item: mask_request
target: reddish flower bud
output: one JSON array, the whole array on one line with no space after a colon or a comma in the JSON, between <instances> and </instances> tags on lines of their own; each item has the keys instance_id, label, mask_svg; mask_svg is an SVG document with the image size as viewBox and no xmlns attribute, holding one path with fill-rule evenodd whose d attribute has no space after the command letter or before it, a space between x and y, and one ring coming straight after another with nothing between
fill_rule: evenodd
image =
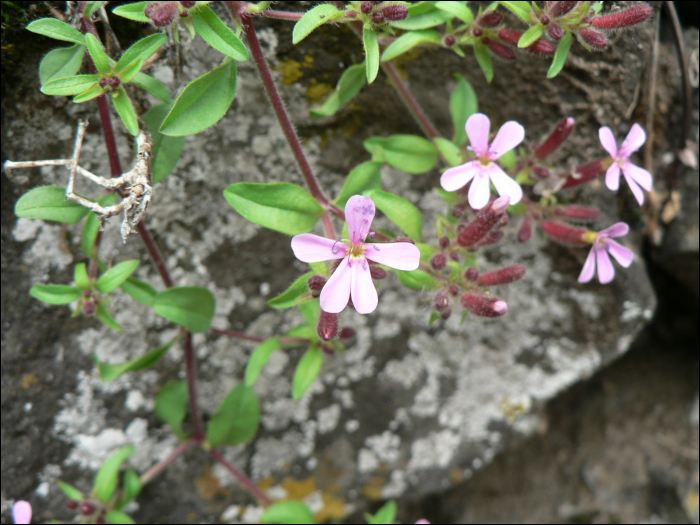
<instances>
[{"instance_id":1,"label":"reddish flower bud","mask_svg":"<svg viewBox=\"0 0 700 525\"><path fill-rule=\"evenodd\" d=\"M563 31L560 26L559 26L555 24L550 24L547 28L548 33L551 38L556 41L559 41L564 35Z\"/></svg>"},{"instance_id":2,"label":"reddish flower bud","mask_svg":"<svg viewBox=\"0 0 700 525\"><path fill-rule=\"evenodd\" d=\"M551 174L550 170L547 168L543 166L539 165L536 165L531 168L532 173L533 173L540 178L548 178Z\"/></svg>"},{"instance_id":3,"label":"reddish flower bud","mask_svg":"<svg viewBox=\"0 0 700 525\"><path fill-rule=\"evenodd\" d=\"M498 298L483 295L479 295L467 293L462 296L461 299L462 304L466 310L475 315L485 317L497 317L506 313L508 308L506 302Z\"/></svg>"},{"instance_id":4,"label":"reddish flower bud","mask_svg":"<svg viewBox=\"0 0 700 525\"><path fill-rule=\"evenodd\" d=\"M449 292L453 297L458 295L459 291L459 286L455 284L453 284L448 287Z\"/></svg>"},{"instance_id":5,"label":"reddish flower bud","mask_svg":"<svg viewBox=\"0 0 700 525\"><path fill-rule=\"evenodd\" d=\"M356 332L353 328L347 327L341 330L339 334L339 338L342 339L350 339L356 336Z\"/></svg>"},{"instance_id":6,"label":"reddish flower bud","mask_svg":"<svg viewBox=\"0 0 700 525\"><path fill-rule=\"evenodd\" d=\"M448 308L443 311L442 311L440 315L443 320L447 320L451 315L451 308Z\"/></svg>"},{"instance_id":7,"label":"reddish flower bud","mask_svg":"<svg viewBox=\"0 0 700 525\"><path fill-rule=\"evenodd\" d=\"M144 13L146 17L151 18L154 9L160 5L160 2L154 2L152 3L151 3L145 7Z\"/></svg>"},{"instance_id":8,"label":"reddish flower bud","mask_svg":"<svg viewBox=\"0 0 700 525\"><path fill-rule=\"evenodd\" d=\"M108 83L108 79L106 78L101 78L99 82L99 85L103 88L107 87Z\"/></svg>"},{"instance_id":9,"label":"reddish flower bud","mask_svg":"<svg viewBox=\"0 0 700 525\"><path fill-rule=\"evenodd\" d=\"M454 252L450 252L449 255L450 260L458 262L459 261L459 257L458 253Z\"/></svg>"},{"instance_id":10,"label":"reddish flower bud","mask_svg":"<svg viewBox=\"0 0 700 525\"><path fill-rule=\"evenodd\" d=\"M79 502L75 500L69 499L71 500L67 500L65 504L68 509L73 510L77 509L79 505Z\"/></svg>"},{"instance_id":11,"label":"reddish flower bud","mask_svg":"<svg viewBox=\"0 0 700 525\"><path fill-rule=\"evenodd\" d=\"M114 89L115 88L119 87L119 86L121 83L120 79L116 76L114 77L109 78L108 83L109 86Z\"/></svg>"},{"instance_id":12,"label":"reddish flower bud","mask_svg":"<svg viewBox=\"0 0 700 525\"><path fill-rule=\"evenodd\" d=\"M196 1L181 1L180 3L184 8L188 9L193 7L196 5Z\"/></svg>"},{"instance_id":13,"label":"reddish flower bud","mask_svg":"<svg viewBox=\"0 0 700 525\"><path fill-rule=\"evenodd\" d=\"M600 217L602 213L598 208L589 206L583 206L571 205L573 206L561 207L557 207L554 211L556 215L576 220L587 221L595 220Z\"/></svg>"},{"instance_id":14,"label":"reddish flower bud","mask_svg":"<svg viewBox=\"0 0 700 525\"><path fill-rule=\"evenodd\" d=\"M579 29L578 34L581 39L590 46L596 49L605 49L608 45L606 37L602 34L592 29L589 28Z\"/></svg>"},{"instance_id":15,"label":"reddish flower bud","mask_svg":"<svg viewBox=\"0 0 700 525\"><path fill-rule=\"evenodd\" d=\"M512 45L517 46L519 40L523 33L507 28L503 28L499 31L498 35L500 39Z\"/></svg>"},{"instance_id":16,"label":"reddish flower bud","mask_svg":"<svg viewBox=\"0 0 700 525\"><path fill-rule=\"evenodd\" d=\"M436 294L434 301L434 306L437 311L441 312L450 307L451 302L449 294L445 291L441 291Z\"/></svg>"},{"instance_id":17,"label":"reddish flower bud","mask_svg":"<svg viewBox=\"0 0 700 525\"><path fill-rule=\"evenodd\" d=\"M373 1L363 1L360 7L361 11L361 12L365 14L369 14L372 10L376 4L380 3L381 2Z\"/></svg>"},{"instance_id":18,"label":"reddish flower bud","mask_svg":"<svg viewBox=\"0 0 700 525\"><path fill-rule=\"evenodd\" d=\"M500 230L489 232L484 238L469 248L471 251L475 251L478 248L488 245L496 244L502 240L504 236L504 232Z\"/></svg>"},{"instance_id":19,"label":"reddish flower bud","mask_svg":"<svg viewBox=\"0 0 700 525\"><path fill-rule=\"evenodd\" d=\"M618 29L635 25L646 21L654 12L654 8L646 4L638 4L628 9L608 14L594 18L592 22L593 27L600 29Z\"/></svg>"},{"instance_id":20,"label":"reddish flower bud","mask_svg":"<svg viewBox=\"0 0 700 525\"><path fill-rule=\"evenodd\" d=\"M390 242L398 243L399 242L405 242L410 243L415 245L415 241L412 239L404 237L400 237Z\"/></svg>"},{"instance_id":21,"label":"reddish flower bud","mask_svg":"<svg viewBox=\"0 0 700 525\"><path fill-rule=\"evenodd\" d=\"M345 10L344 16L347 18L355 18L357 17L357 13L356 12L351 10L347 10L346 12Z\"/></svg>"},{"instance_id":22,"label":"reddish flower bud","mask_svg":"<svg viewBox=\"0 0 700 525\"><path fill-rule=\"evenodd\" d=\"M484 43L486 43L491 51L496 55L507 60L514 60L516 57L515 52L510 48L499 42L494 41L484 38ZM488 44L486 41L488 40Z\"/></svg>"},{"instance_id":23,"label":"reddish flower bud","mask_svg":"<svg viewBox=\"0 0 700 525\"><path fill-rule=\"evenodd\" d=\"M438 253L432 257L430 263L433 268L437 270L444 268L447 262L447 256L443 253Z\"/></svg>"},{"instance_id":24,"label":"reddish flower bud","mask_svg":"<svg viewBox=\"0 0 700 525\"><path fill-rule=\"evenodd\" d=\"M168 26L174 22L179 12L177 5L171 2L163 2L165 3L158 4L150 11L150 15L146 14L152 21L155 26L160 27Z\"/></svg>"},{"instance_id":25,"label":"reddish flower bud","mask_svg":"<svg viewBox=\"0 0 700 525\"><path fill-rule=\"evenodd\" d=\"M96 509L95 505L92 504L92 503L86 502L81 505L80 510L81 514L86 515L91 515L95 513Z\"/></svg>"},{"instance_id":26,"label":"reddish flower bud","mask_svg":"<svg viewBox=\"0 0 700 525\"><path fill-rule=\"evenodd\" d=\"M397 21L406 19L408 16L408 7L404 5L397 4L393 4L381 9L384 19L390 21Z\"/></svg>"},{"instance_id":27,"label":"reddish flower bud","mask_svg":"<svg viewBox=\"0 0 700 525\"><path fill-rule=\"evenodd\" d=\"M452 35L447 35L444 39L444 44L447 46L453 46L456 42L456 38Z\"/></svg>"},{"instance_id":28,"label":"reddish flower bud","mask_svg":"<svg viewBox=\"0 0 700 525\"><path fill-rule=\"evenodd\" d=\"M543 14L540 19L541 24L545 25L545 26L549 24L550 22L550 18L545 14Z\"/></svg>"},{"instance_id":29,"label":"reddish flower bud","mask_svg":"<svg viewBox=\"0 0 700 525\"><path fill-rule=\"evenodd\" d=\"M453 207L451 212L454 217L463 217L466 211L466 203L458 203Z\"/></svg>"},{"instance_id":30,"label":"reddish flower bud","mask_svg":"<svg viewBox=\"0 0 700 525\"><path fill-rule=\"evenodd\" d=\"M583 235L589 231L585 228L575 227L565 223L548 221L544 221L542 224L543 231L551 238L566 244L581 245L587 245Z\"/></svg>"},{"instance_id":31,"label":"reddish flower bud","mask_svg":"<svg viewBox=\"0 0 700 525\"><path fill-rule=\"evenodd\" d=\"M543 143L536 149L535 154L539 159L544 159L559 148L569 136L573 130L575 122L572 117L568 117L559 122L555 128Z\"/></svg>"},{"instance_id":32,"label":"reddish flower bud","mask_svg":"<svg viewBox=\"0 0 700 525\"><path fill-rule=\"evenodd\" d=\"M92 299L85 302L82 310L85 315L91 315L95 312L96 308L96 304L94 300Z\"/></svg>"},{"instance_id":33,"label":"reddish flower bud","mask_svg":"<svg viewBox=\"0 0 700 525\"><path fill-rule=\"evenodd\" d=\"M479 28L478 27L474 27L472 31L473 36L475 37L479 37L483 35L483 31Z\"/></svg>"},{"instance_id":34,"label":"reddish flower bud","mask_svg":"<svg viewBox=\"0 0 700 525\"><path fill-rule=\"evenodd\" d=\"M469 267L465 272L464 276L466 280L471 281L475 281L478 279L479 275L479 271L477 268L473 267Z\"/></svg>"},{"instance_id":35,"label":"reddish flower bud","mask_svg":"<svg viewBox=\"0 0 700 525\"><path fill-rule=\"evenodd\" d=\"M561 187L564 189L580 185L598 177L606 172L607 168L600 159L575 168L574 173L567 178L566 183Z\"/></svg>"},{"instance_id":36,"label":"reddish flower bud","mask_svg":"<svg viewBox=\"0 0 700 525\"><path fill-rule=\"evenodd\" d=\"M526 48L530 52L537 55L544 56L548 56L554 54L556 50L556 46L555 46L550 42L546 40L542 39L538 39L538 40Z\"/></svg>"},{"instance_id":37,"label":"reddish flower bud","mask_svg":"<svg viewBox=\"0 0 700 525\"><path fill-rule=\"evenodd\" d=\"M370 265L370 273L372 278L375 279L380 280L386 278L388 274L387 271L382 268L372 265Z\"/></svg>"},{"instance_id":38,"label":"reddish flower bud","mask_svg":"<svg viewBox=\"0 0 700 525\"><path fill-rule=\"evenodd\" d=\"M550 15L555 18L561 17L567 14L575 8L580 2L576 1L556 1L556 2L550 2L548 11Z\"/></svg>"},{"instance_id":39,"label":"reddish flower bud","mask_svg":"<svg viewBox=\"0 0 700 525\"><path fill-rule=\"evenodd\" d=\"M373 22L379 24L384 22L384 16L382 12L381 11L377 11L372 14L372 18Z\"/></svg>"},{"instance_id":40,"label":"reddish flower bud","mask_svg":"<svg viewBox=\"0 0 700 525\"><path fill-rule=\"evenodd\" d=\"M445 249L449 247L450 245L450 239L446 236L444 236L439 239L439 245L441 249Z\"/></svg>"},{"instance_id":41,"label":"reddish flower bud","mask_svg":"<svg viewBox=\"0 0 700 525\"><path fill-rule=\"evenodd\" d=\"M335 351L326 345L322 344L321 346L321 350L326 354L329 355L333 355Z\"/></svg>"},{"instance_id":42,"label":"reddish flower bud","mask_svg":"<svg viewBox=\"0 0 700 525\"><path fill-rule=\"evenodd\" d=\"M329 313L322 310L321 311L317 328L317 333L320 339L324 341L329 341L333 339L338 335L339 327L339 314L335 313Z\"/></svg>"},{"instance_id":43,"label":"reddish flower bud","mask_svg":"<svg viewBox=\"0 0 700 525\"><path fill-rule=\"evenodd\" d=\"M518 231L518 238L519 242L526 242L530 240L532 235L532 219L528 214L522 221Z\"/></svg>"},{"instance_id":44,"label":"reddish flower bud","mask_svg":"<svg viewBox=\"0 0 700 525\"><path fill-rule=\"evenodd\" d=\"M318 291L322 290L322 289L325 284L327 280L324 276L319 275L315 275L308 279L308 286L310 290L314 290Z\"/></svg>"},{"instance_id":45,"label":"reddish flower bud","mask_svg":"<svg viewBox=\"0 0 700 525\"><path fill-rule=\"evenodd\" d=\"M458 235L457 242L462 246L469 246L473 245L482 239L497 223L507 208L510 201L508 196L498 197L489 207L477 215L476 219L467 225Z\"/></svg>"},{"instance_id":46,"label":"reddish flower bud","mask_svg":"<svg viewBox=\"0 0 700 525\"><path fill-rule=\"evenodd\" d=\"M522 278L526 271L525 267L519 264L515 264L501 269L481 274L476 281L479 286L492 286L514 282Z\"/></svg>"},{"instance_id":47,"label":"reddish flower bud","mask_svg":"<svg viewBox=\"0 0 700 525\"><path fill-rule=\"evenodd\" d=\"M491 10L483 14L478 18L476 23L480 26L490 28L498 26L502 22L503 18L501 14L496 11Z\"/></svg>"}]
</instances>

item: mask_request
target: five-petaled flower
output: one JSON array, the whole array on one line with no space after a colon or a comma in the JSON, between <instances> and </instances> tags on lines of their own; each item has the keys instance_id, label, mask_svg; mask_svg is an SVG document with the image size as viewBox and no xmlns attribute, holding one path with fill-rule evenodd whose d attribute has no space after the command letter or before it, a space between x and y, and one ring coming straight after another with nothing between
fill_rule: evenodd
<instances>
[{"instance_id":1,"label":"five-petaled flower","mask_svg":"<svg viewBox=\"0 0 700 525\"><path fill-rule=\"evenodd\" d=\"M640 148L646 142L646 135L644 130L640 125L635 123L618 150L613 133L609 127L602 127L599 131L599 137L602 145L614 160L606 172L606 185L610 190L618 191L621 171L633 193L640 206L644 201L644 194L639 186L648 191L652 190L652 175L646 170L633 164L629 160L629 156Z\"/></svg>"},{"instance_id":2,"label":"five-petaled flower","mask_svg":"<svg viewBox=\"0 0 700 525\"><path fill-rule=\"evenodd\" d=\"M416 246L408 242L385 243L366 243L367 236L371 237L370 226L375 214L375 204L370 198L356 195L347 200L345 212L350 240L336 241L312 234L303 234L292 237L291 246L298 260L309 263L338 259L342 260L321 291L320 305L323 310L329 313L339 313L345 308L351 295L354 307L360 314L368 314L376 309L378 301L377 292L372 280L368 260L400 270L409 271L417 269L420 261L420 252Z\"/></svg>"},{"instance_id":3,"label":"five-petaled flower","mask_svg":"<svg viewBox=\"0 0 700 525\"><path fill-rule=\"evenodd\" d=\"M509 195L511 205L520 201L522 197L522 190L519 184L505 173L494 161L520 144L524 138L525 132L523 127L515 121L506 122L499 130L492 143L488 142L489 138L490 122L486 115L479 113L470 116L466 123L466 132L472 145L468 148L475 153L476 159L459 166L448 169L441 177L441 185L447 191L456 191L472 181L468 194L468 200L471 207L475 209L481 209L489 202L490 194L489 181L493 183L500 196Z\"/></svg>"},{"instance_id":4,"label":"five-petaled flower","mask_svg":"<svg viewBox=\"0 0 700 525\"><path fill-rule=\"evenodd\" d=\"M597 263L599 280L603 285L613 280L615 273L613 265L609 257L608 253L612 255L623 267L627 268L633 263L634 255L630 249L623 246L610 238L625 236L629 230L629 226L625 223L619 222L599 232L589 232L583 237L594 244L585 262L578 280L581 283L589 282L593 277Z\"/></svg>"},{"instance_id":5,"label":"five-petaled flower","mask_svg":"<svg viewBox=\"0 0 700 525\"><path fill-rule=\"evenodd\" d=\"M13 506L12 512L13 514L13 520L15 524L28 524L31 522L32 512L32 508L30 503L23 500L18 500Z\"/></svg>"}]
</instances>

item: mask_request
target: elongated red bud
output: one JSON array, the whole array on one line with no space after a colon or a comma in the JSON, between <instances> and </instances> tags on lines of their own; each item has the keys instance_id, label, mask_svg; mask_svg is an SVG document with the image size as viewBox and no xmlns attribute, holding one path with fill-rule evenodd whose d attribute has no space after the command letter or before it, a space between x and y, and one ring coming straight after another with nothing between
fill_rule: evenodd
<instances>
[{"instance_id":1,"label":"elongated red bud","mask_svg":"<svg viewBox=\"0 0 700 525\"><path fill-rule=\"evenodd\" d=\"M539 39L525 49L534 54L541 56L549 56L554 54L556 50L556 46L550 42L544 39Z\"/></svg>"},{"instance_id":2,"label":"elongated red bud","mask_svg":"<svg viewBox=\"0 0 700 525\"><path fill-rule=\"evenodd\" d=\"M454 297L458 295L459 291L459 287L455 284L451 284L448 289L450 294Z\"/></svg>"},{"instance_id":3,"label":"elongated red bud","mask_svg":"<svg viewBox=\"0 0 700 525\"><path fill-rule=\"evenodd\" d=\"M381 2L375 1L364 1L363 3L362 1L360 8L362 13L367 14L371 12L375 5L379 4Z\"/></svg>"},{"instance_id":4,"label":"elongated red bud","mask_svg":"<svg viewBox=\"0 0 700 525\"><path fill-rule=\"evenodd\" d=\"M463 217L466 211L466 203L458 203L451 209L452 216L457 217Z\"/></svg>"},{"instance_id":5,"label":"elongated red bud","mask_svg":"<svg viewBox=\"0 0 700 525\"><path fill-rule=\"evenodd\" d=\"M346 327L341 330L339 334L339 338L342 339L349 339L355 337L356 333L355 329L348 327Z\"/></svg>"},{"instance_id":6,"label":"elongated red bud","mask_svg":"<svg viewBox=\"0 0 700 525\"><path fill-rule=\"evenodd\" d=\"M602 34L592 29L589 28L579 29L578 34L585 43L596 49L600 49L601 50L606 48L608 44L606 37Z\"/></svg>"},{"instance_id":7,"label":"elongated red bud","mask_svg":"<svg viewBox=\"0 0 700 525\"><path fill-rule=\"evenodd\" d=\"M554 211L556 215L576 220L587 221L595 220L600 217L602 213L601 210L595 207L587 206L583 206L571 205L573 206L557 207Z\"/></svg>"},{"instance_id":8,"label":"elongated red bud","mask_svg":"<svg viewBox=\"0 0 700 525\"><path fill-rule=\"evenodd\" d=\"M329 341L333 339L338 335L339 327L339 314L335 313L329 313L322 310L321 311L317 328L317 333L320 339L324 341Z\"/></svg>"},{"instance_id":9,"label":"elongated red bud","mask_svg":"<svg viewBox=\"0 0 700 525\"><path fill-rule=\"evenodd\" d=\"M541 145L537 147L535 154L539 159L544 159L559 148L572 132L575 124L574 118L568 117L558 123L555 128Z\"/></svg>"},{"instance_id":10,"label":"elongated red bud","mask_svg":"<svg viewBox=\"0 0 700 525\"><path fill-rule=\"evenodd\" d=\"M372 278L375 279L379 280L383 279L387 277L387 271L382 268L376 266L370 265L370 273Z\"/></svg>"},{"instance_id":11,"label":"elongated red bud","mask_svg":"<svg viewBox=\"0 0 700 525\"><path fill-rule=\"evenodd\" d=\"M168 26L174 22L179 13L177 5L171 2L165 2L156 5L147 15L156 27L163 27Z\"/></svg>"},{"instance_id":12,"label":"elongated red bud","mask_svg":"<svg viewBox=\"0 0 700 525\"><path fill-rule=\"evenodd\" d=\"M603 160L597 160L580 166L575 169L574 173L567 178L566 183L561 187L564 189L580 185L594 179L607 172L607 166L603 164Z\"/></svg>"},{"instance_id":13,"label":"elongated red bud","mask_svg":"<svg viewBox=\"0 0 700 525\"><path fill-rule=\"evenodd\" d=\"M499 30L498 35L500 39L512 45L517 46L519 40L523 33L507 28L503 28Z\"/></svg>"},{"instance_id":14,"label":"elongated red bud","mask_svg":"<svg viewBox=\"0 0 700 525\"><path fill-rule=\"evenodd\" d=\"M388 6L381 9L384 19L388 21L398 21L406 19L408 16L408 7L404 5L397 4L393 4Z\"/></svg>"},{"instance_id":15,"label":"elongated red bud","mask_svg":"<svg viewBox=\"0 0 700 525\"><path fill-rule=\"evenodd\" d=\"M487 234L479 241L473 245L468 248L468 249L473 251L484 246L495 244L501 241L505 235L503 231L498 230L496 231L492 231Z\"/></svg>"},{"instance_id":16,"label":"elongated red bud","mask_svg":"<svg viewBox=\"0 0 700 525\"><path fill-rule=\"evenodd\" d=\"M476 281L479 286L490 286L510 283L518 280L522 278L526 271L525 267L519 264L516 264L497 270L481 274Z\"/></svg>"},{"instance_id":17,"label":"elongated red bud","mask_svg":"<svg viewBox=\"0 0 700 525\"><path fill-rule=\"evenodd\" d=\"M86 301L84 305L82 310L84 314L89 315L91 315L95 312L96 308L96 304L94 299L89 299L91 300Z\"/></svg>"},{"instance_id":18,"label":"elongated red bud","mask_svg":"<svg viewBox=\"0 0 700 525\"><path fill-rule=\"evenodd\" d=\"M551 174L550 170L547 168L543 166L539 165L536 165L531 168L532 173L533 173L540 178L548 178Z\"/></svg>"},{"instance_id":19,"label":"elongated red bud","mask_svg":"<svg viewBox=\"0 0 700 525\"><path fill-rule=\"evenodd\" d=\"M479 271L477 268L473 267L469 267L465 272L464 276L467 281L475 281L478 279L479 275Z\"/></svg>"},{"instance_id":20,"label":"elongated red bud","mask_svg":"<svg viewBox=\"0 0 700 525\"><path fill-rule=\"evenodd\" d=\"M572 11L580 2L576 1L557 1L549 3L549 15L556 18L562 17Z\"/></svg>"},{"instance_id":21,"label":"elongated red bud","mask_svg":"<svg viewBox=\"0 0 700 525\"><path fill-rule=\"evenodd\" d=\"M382 12L381 11L377 11L373 13L372 14L372 18L373 22L379 24L384 22L384 16Z\"/></svg>"},{"instance_id":22,"label":"elongated red bud","mask_svg":"<svg viewBox=\"0 0 700 525\"><path fill-rule=\"evenodd\" d=\"M507 60L514 60L516 57L515 52L510 48L499 42L487 38L483 38L483 43L487 44L490 50L496 55Z\"/></svg>"},{"instance_id":23,"label":"elongated red bud","mask_svg":"<svg viewBox=\"0 0 700 525\"><path fill-rule=\"evenodd\" d=\"M550 24L547 28L548 33L551 38L556 41L560 41L564 34L562 28L559 26L555 24Z\"/></svg>"},{"instance_id":24,"label":"elongated red bud","mask_svg":"<svg viewBox=\"0 0 700 525\"><path fill-rule=\"evenodd\" d=\"M471 246L481 240L496 225L507 208L510 201L509 196L502 196L497 199L484 211L478 214L475 220L465 226L458 235L457 242L462 246Z\"/></svg>"},{"instance_id":25,"label":"elongated red bud","mask_svg":"<svg viewBox=\"0 0 700 525\"><path fill-rule=\"evenodd\" d=\"M400 237L389 242L395 243L402 242L410 243L415 245L415 241L412 239L404 237Z\"/></svg>"},{"instance_id":26,"label":"elongated red bud","mask_svg":"<svg viewBox=\"0 0 700 525\"><path fill-rule=\"evenodd\" d=\"M518 240L523 243L527 242L531 239L532 233L532 219L528 214L522 221L518 231Z\"/></svg>"},{"instance_id":27,"label":"elongated red bud","mask_svg":"<svg viewBox=\"0 0 700 525\"><path fill-rule=\"evenodd\" d=\"M579 245L588 245L583 236L589 231L585 228L575 227L561 222L543 221L542 226L543 231L551 238L566 244Z\"/></svg>"},{"instance_id":28,"label":"elongated red bud","mask_svg":"<svg viewBox=\"0 0 700 525\"><path fill-rule=\"evenodd\" d=\"M462 304L466 310L475 315L485 317L497 317L506 313L508 308L506 302L498 298L482 295L467 293L462 296L461 299Z\"/></svg>"},{"instance_id":29,"label":"elongated red bud","mask_svg":"<svg viewBox=\"0 0 700 525\"><path fill-rule=\"evenodd\" d=\"M442 311L440 315L443 320L447 320L451 315L451 308L446 308L446 309Z\"/></svg>"},{"instance_id":30,"label":"elongated red bud","mask_svg":"<svg viewBox=\"0 0 700 525\"><path fill-rule=\"evenodd\" d=\"M445 267L447 262L447 256L443 253L438 253L431 258L430 263L434 269L439 270Z\"/></svg>"},{"instance_id":31,"label":"elongated red bud","mask_svg":"<svg viewBox=\"0 0 700 525\"><path fill-rule=\"evenodd\" d=\"M449 293L443 290L437 293L434 300L434 306L437 311L441 312L449 308L451 303Z\"/></svg>"},{"instance_id":32,"label":"elongated red bud","mask_svg":"<svg viewBox=\"0 0 700 525\"><path fill-rule=\"evenodd\" d=\"M598 29L618 29L635 25L646 21L654 12L654 8L646 4L639 4L628 9L596 17L592 22L592 26Z\"/></svg>"},{"instance_id":33,"label":"elongated red bud","mask_svg":"<svg viewBox=\"0 0 700 525\"><path fill-rule=\"evenodd\" d=\"M491 10L485 13L480 16L477 20L477 25L488 28L495 27L501 23L503 19L502 15L496 11Z\"/></svg>"}]
</instances>

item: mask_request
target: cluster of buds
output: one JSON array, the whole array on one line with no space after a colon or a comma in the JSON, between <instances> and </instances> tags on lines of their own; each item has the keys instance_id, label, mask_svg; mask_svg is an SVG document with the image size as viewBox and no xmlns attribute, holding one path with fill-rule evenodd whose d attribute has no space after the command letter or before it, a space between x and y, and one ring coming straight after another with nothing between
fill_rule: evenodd
<instances>
[{"instance_id":1,"label":"cluster of buds","mask_svg":"<svg viewBox=\"0 0 700 525\"><path fill-rule=\"evenodd\" d=\"M178 2L172 1L167 1L163 2L154 2L145 7L144 15L151 20L154 26L159 27L166 27L172 25L179 18L188 18L190 10L196 7L197 1L182 1Z\"/></svg>"},{"instance_id":2,"label":"cluster of buds","mask_svg":"<svg viewBox=\"0 0 700 525\"><path fill-rule=\"evenodd\" d=\"M503 236L502 231L492 231L496 225L507 219L505 214L511 199L507 196L503 196L494 200L490 205L477 214L476 218L472 221L467 223L463 222L458 226L457 243L461 246L470 250L474 250L487 244L492 244L499 241Z\"/></svg>"},{"instance_id":3,"label":"cluster of buds","mask_svg":"<svg viewBox=\"0 0 700 525\"><path fill-rule=\"evenodd\" d=\"M350 10L346 11L346 16L352 18L359 17L371 20L374 24L381 25L406 19L408 16L408 7L402 3L398 3L377 1L363 1L354 3L357 5L350 6Z\"/></svg>"},{"instance_id":4,"label":"cluster of buds","mask_svg":"<svg viewBox=\"0 0 700 525\"><path fill-rule=\"evenodd\" d=\"M327 343L337 339L344 341L348 341L355 337L356 331L352 328L348 327L339 329L340 318L340 314L326 312L321 310L317 327L317 334L319 338L323 343ZM322 350L327 353L333 353L333 350L327 345L322 344Z\"/></svg>"},{"instance_id":5,"label":"cluster of buds","mask_svg":"<svg viewBox=\"0 0 700 525\"><path fill-rule=\"evenodd\" d=\"M550 56L554 54L557 47L547 40L540 38L532 44L524 49L527 51L538 56ZM507 28L503 28L498 33L499 38L503 41L517 48L520 39L523 33ZM497 52L491 44L490 46L491 50L504 58L509 58ZM513 56L515 58L514 52L509 48L501 44L501 46L506 48Z\"/></svg>"}]
</instances>

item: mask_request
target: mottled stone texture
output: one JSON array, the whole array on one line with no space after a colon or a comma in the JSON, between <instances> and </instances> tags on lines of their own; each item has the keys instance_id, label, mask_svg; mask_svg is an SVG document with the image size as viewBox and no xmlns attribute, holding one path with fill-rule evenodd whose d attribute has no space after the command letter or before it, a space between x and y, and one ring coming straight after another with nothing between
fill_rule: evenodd
<instances>
[{"instance_id":1,"label":"mottled stone texture","mask_svg":"<svg viewBox=\"0 0 700 525\"><path fill-rule=\"evenodd\" d=\"M487 271L518 262L529 269L522 280L498 292L510 304L507 316L490 322L470 317L461 325L457 314L444 324L429 325L431 296L407 290L392 276L381 284L379 309L369 317L346 311L341 325L355 327L358 337L345 355L327 357L321 377L299 403L291 399L291 375L301 353L296 350L275 353L255 387L263 403L260 432L253 444L225 449L225 455L278 497L302 497L324 518L335 519L364 510L368 499L435 494L471 477L503 450L544 429L543 404L626 352L655 309L655 300L641 255L608 286L575 282L587 251L557 246L536 235L529 244L515 244L516 219L507 230L507 241L478 255L478 263ZM30 498L40 519L68 519L55 479L60 478L87 490L95 470L116 448L132 442L138 448L129 463L141 473L172 451L177 440L152 414L153 400L162 385L183 375L182 348L175 346L149 371L128 374L107 385L100 381L90 356L117 363L138 356L176 334L173 326L117 289L110 309L126 330L120 334L87 317L70 318L70 308L47 306L27 296L35 283L71 283L74 264L84 260L80 247L81 228L14 218L12 210L19 195L40 184L65 184L67 173L57 168L2 173L2 396L3 498ZM264 301L280 292L306 268L293 258L288 237L259 228L243 219L223 200L222 189L237 181L304 183L251 63L242 63L236 102L217 126L188 139L176 171L156 187L146 220L165 256L177 285L206 285L218 298L214 325L264 336L279 335L302 320L298 311L272 311ZM496 125L513 118L525 125L528 141L538 140L563 117L574 116L578 127L559 156L567 167L603 154L596 130L606 124L624 138L634 118L642 115L638 90L644 89L651 31L647 25L633 34L622 33L608 52L590 54L577 47L560 77L546 82L547 61L521 55L515 64L496 63L495 80L488 86L471 54L465 60L440 49L416 53L398 62L404 76L443 134L451 135L448 102L456 71L470 79L480 99L480 108ZM345 67L362 60L362 46L346 28L323 28L294 49L291 44L291 24L259 20L259 35L314 169L330 194L336 194L350 168L369 158L360 143L371 134L420 133L382 75L337 116L312 124L307 105L336 82ZM81 160L91 172L109 172L94 101L76 107L66 98L42 96L38 91L37 63L49 47L28 47L25 60L11 78L3 81L2 159L44 159L69 155L78 118L92 118ZM261 511L220 466L211 467L204 453L195 450L173 464L138 500L137 521L187 522L255 520ZM226 393L241 381L251 344L203 333L194 337L199 366L201 407L210 416ZM424 238L435 241L435 214L447 211L433 190L440 172L415 177L385 167L383 187L409 199L426 212ZM623 218L639 233L646 225L625 185L617 197L598 183L565 195L604 208L601 228ZM197 40L185 53L180 85L169 55L150 71L175 90L219 63L222 57ZM136 276L163 288L137 235L122 245L116 220L106 228L100 254L107 263L135 257L143 260ZM124 167L130 164L130 142L118 125ZM641 235L628 236L626 243L640 255ZM97 197L98 190L81 181L80 193ZM392 227L379 215L376 227ZM154 102L143 98L141 110Z\"/></svg>"}]
</instances>

